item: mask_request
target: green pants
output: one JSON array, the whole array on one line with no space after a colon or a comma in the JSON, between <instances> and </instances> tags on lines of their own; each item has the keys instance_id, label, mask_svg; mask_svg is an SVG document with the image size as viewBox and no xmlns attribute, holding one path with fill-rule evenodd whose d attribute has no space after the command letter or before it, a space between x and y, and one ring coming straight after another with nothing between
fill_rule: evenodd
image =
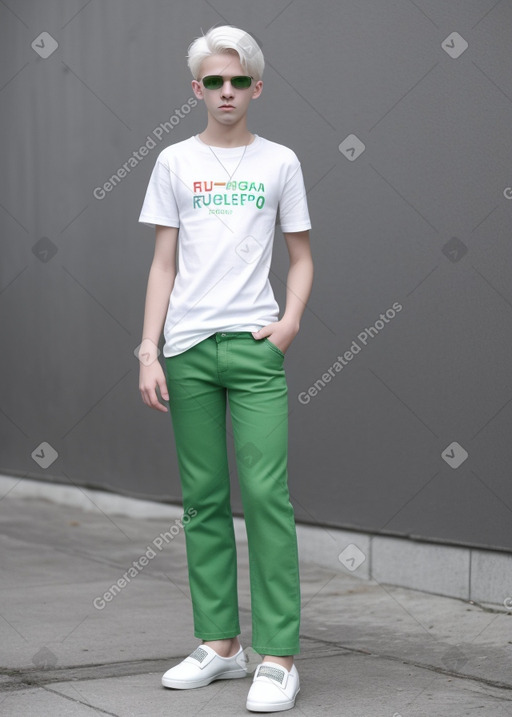
<instances>
[{"instance_id":1,"label":"green pants","mask_svg":"<svg viewBox=\"0 0 512 717\"><path fill-rule=\"evenodd\" d=\"M288 392L284 368L284 353L267 339L255 340L250 332L218 332L182 353L165 359L165 364L172 421L178 459L184 511L195 516L184 526L195 635L205 641L233 637L240 633L238 606L236 548L230 500L230 484L226 437L226 406L229 401L238 475L248 540L252 620L252 648L262 655L291 655L299 653L300 593L296 527L287 484Z\"/></svg>"}]
</instances>

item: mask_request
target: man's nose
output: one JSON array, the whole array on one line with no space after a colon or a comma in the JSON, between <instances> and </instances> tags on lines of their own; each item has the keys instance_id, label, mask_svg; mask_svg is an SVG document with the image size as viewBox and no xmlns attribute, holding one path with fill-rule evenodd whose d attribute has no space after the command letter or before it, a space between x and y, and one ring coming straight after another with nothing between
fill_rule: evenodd
<instances>
[{"instance_id":1,"label":"man's nose","mask_svg":"<svg viewBox=\"0 0 512 717\"><path fill-rule=\"evenodd\" d=\"M226 80L223 84L222 91L222 96L225 97L229 97L233 96L233 89L230 80Z\"/></svg>"}]
</instances>

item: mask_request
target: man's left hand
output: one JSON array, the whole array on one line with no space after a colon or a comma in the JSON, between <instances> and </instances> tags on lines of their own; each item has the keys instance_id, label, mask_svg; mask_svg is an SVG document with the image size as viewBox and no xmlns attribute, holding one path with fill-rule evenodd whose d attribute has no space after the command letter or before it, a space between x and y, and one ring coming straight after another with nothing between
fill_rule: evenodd
<instances>
[{"instance_id":1,"label":"man's left hand","mask_svg":"<svg viewBox=\"0 0 512 717\"><path fill-rule=\"evenodd\" d=\"M256 332L252 332L253 337L258 340L267 338L285 354L299 330L299 326L284 319L266 325Z\"/></svg>"}]
</instances>

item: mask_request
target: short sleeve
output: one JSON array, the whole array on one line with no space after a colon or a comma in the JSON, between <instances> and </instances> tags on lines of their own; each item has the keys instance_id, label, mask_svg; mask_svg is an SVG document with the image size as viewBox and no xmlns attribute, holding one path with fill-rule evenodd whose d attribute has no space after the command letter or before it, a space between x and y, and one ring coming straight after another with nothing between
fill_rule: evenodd
<instances>
[{"instance_id":1,"label":"short sleeve","mask_svg":"<svg viewBox=\"0 0 512 717\"><path fill-rule=\"evenodd\" d=\"M305 231L311 229L311 224L308 210L306 193L301 166L296 156L295 161L291 163L287 174L288 174L279 204L279 224L283 232L294 232Z\"/></svg>"},{"instance_id":2,"label":"short sleeve","mask_svg":"<svg viewBox=\"0 0 512 717\"><path fill-rule=\"evenodd\" d=\"M168 164L168 160L159 156L153 169L148 185L140 216L138 221L148 226L153 227L157 225L176 227L180 227L179 212L171 181L171 172Z\"/></svg>"}]
</instances>

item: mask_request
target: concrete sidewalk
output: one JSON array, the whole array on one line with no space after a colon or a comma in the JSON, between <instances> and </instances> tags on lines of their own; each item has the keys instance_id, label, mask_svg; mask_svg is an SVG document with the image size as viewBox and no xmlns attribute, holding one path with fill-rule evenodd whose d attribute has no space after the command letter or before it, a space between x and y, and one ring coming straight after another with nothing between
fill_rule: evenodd
<instances>
[{"instance_id":1,"label":"concrete sidewalk","mask_svg":"<svg viewBox=\"0 0 512 717\"><path fill-rule=\"evenodd\" d=\"M45 717L107 715L156 717L160 715L248 715L244 704L251 680L218 681L205 688L185 691L165 690L160 683L161 674L192 651L199 642L193 635L183 532L171 518L138 518L109 514L97 508L91 511L32 498L21 498L14 487L0 502L1 605L0 610L0 715ZM301 680L301 691L291 715L342 715L348 717L457 717L479 715L502 717L512 714L512 616L509 612L361 580L341 568L337 573L308 562L301 565L302 593L302 651L296 660ZM239 582L243 647L247 647L252 670L259 659L250 648L250 604L246 543L239 523Z\"/></svg>"}]
</instances>

